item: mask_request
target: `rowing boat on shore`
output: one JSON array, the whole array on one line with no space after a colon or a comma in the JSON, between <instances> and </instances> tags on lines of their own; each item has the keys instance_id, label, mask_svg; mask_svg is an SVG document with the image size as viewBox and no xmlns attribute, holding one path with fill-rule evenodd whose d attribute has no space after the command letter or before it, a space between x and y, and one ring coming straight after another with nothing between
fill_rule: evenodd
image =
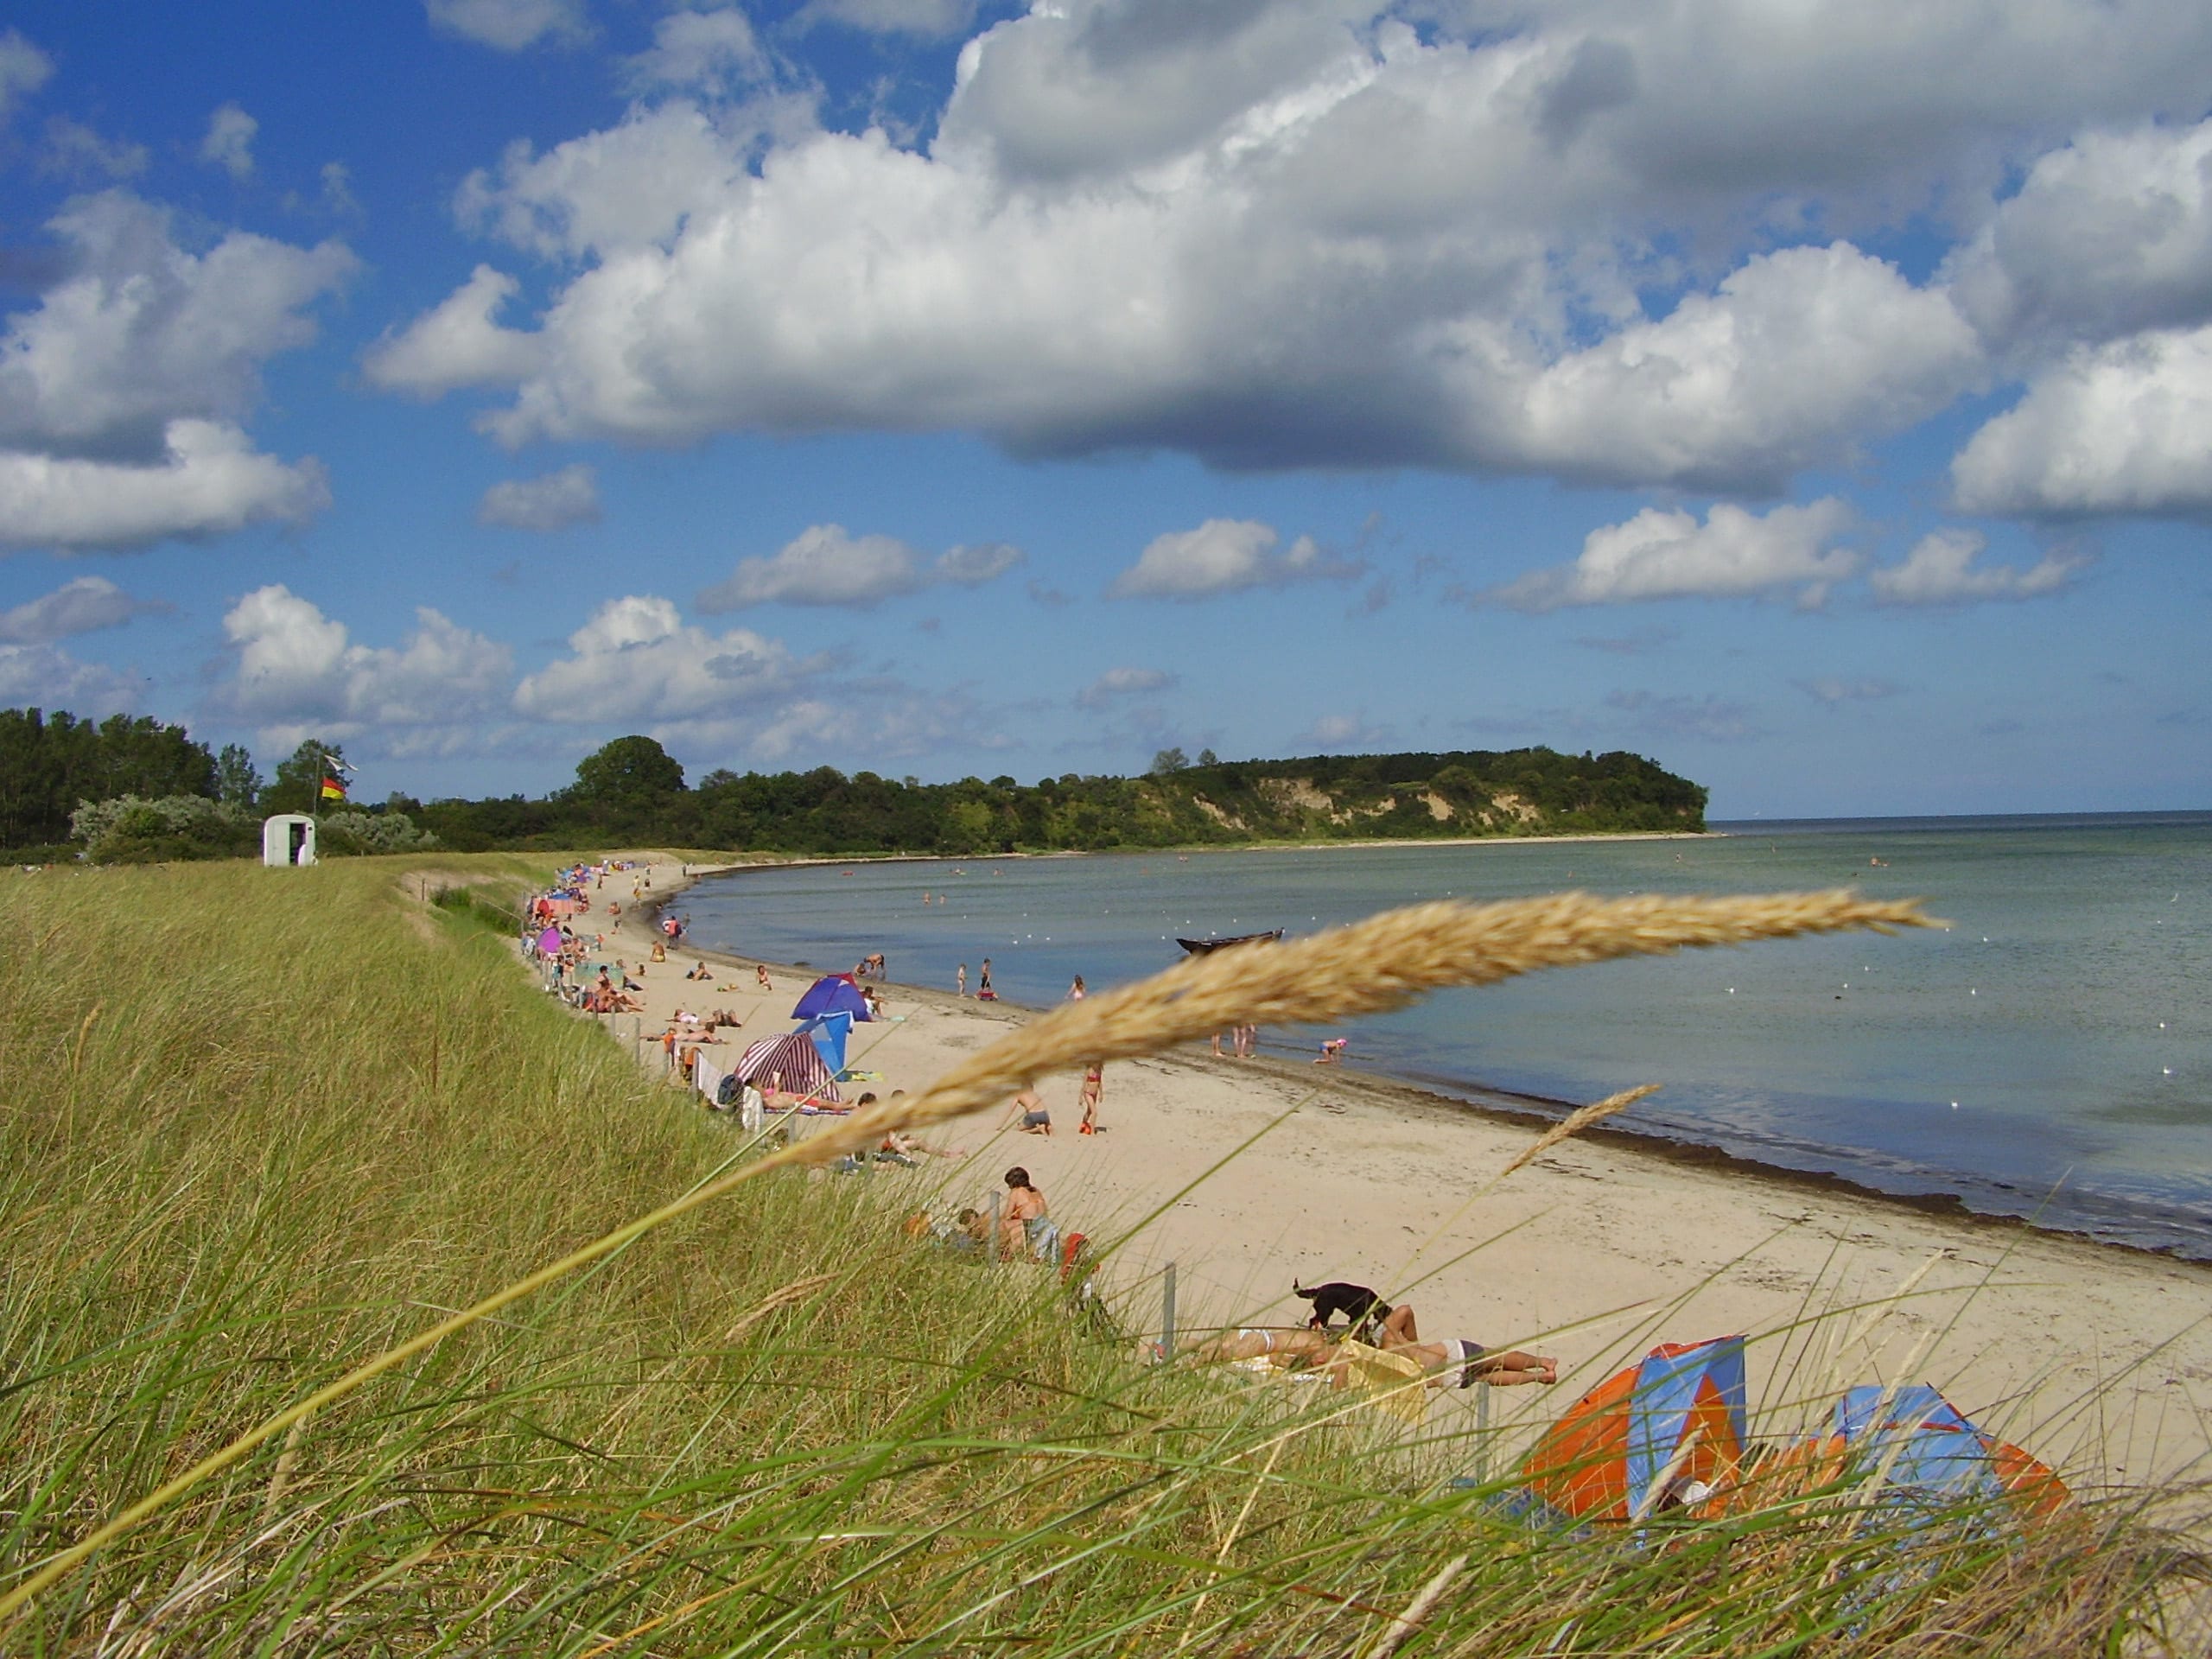
<instances>
[{"instance_id":1,"label":"rowing boat on shore","mask_svg":"<svg viewBox=\"0 0 2212 1659\"><path fill-rule=\"evenodd\" d=\"M1239 936L1197 940L1179 938L1176 942L1189 954L1200 955L1234 946L1281 941L1284 930L1276 930Z\"/></svg>"}]
</instances>

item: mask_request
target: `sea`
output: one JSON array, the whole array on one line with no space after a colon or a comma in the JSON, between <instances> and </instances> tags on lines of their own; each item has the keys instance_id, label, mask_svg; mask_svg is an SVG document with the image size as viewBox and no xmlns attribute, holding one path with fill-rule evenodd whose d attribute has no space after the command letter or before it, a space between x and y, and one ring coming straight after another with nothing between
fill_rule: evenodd
<instances>
[{"instance_id":1,"label":"sea","mask_svg":"<svg viewBox=\"0 0 2212 1659\"><path fill-rule=\"evenodd\" d=\"M1663 1087L1615 1125L1789 1171L1833 1175L1891 1195L1955 1197L1971 1210L2194 1259L2212 1260L2212 812L1729 823L1704 837L1399 845L811 864L709 877L677 901L700 944L838 972L882 951L892 980L950 991L963 963L972 991L985 957L1003 1000L1039 1007L1061 1001L1078 973L1095 991L1147 976L1182 959L1178 940L1282 929L1295 938L1417 900L1499 900L1580 889L1602 895L1746 893L1852 887L1874 898L1922 898L1942 930L1777 942L1539 974L1491 988L1436 993L1404 1010L1333 1028L1263 1031L1263 1053L1311 1058L1324 1038L1347 1038L1346 1063L1470 1103L1558 1110L1647 1081Z\"/></svg>"}]
</instances>

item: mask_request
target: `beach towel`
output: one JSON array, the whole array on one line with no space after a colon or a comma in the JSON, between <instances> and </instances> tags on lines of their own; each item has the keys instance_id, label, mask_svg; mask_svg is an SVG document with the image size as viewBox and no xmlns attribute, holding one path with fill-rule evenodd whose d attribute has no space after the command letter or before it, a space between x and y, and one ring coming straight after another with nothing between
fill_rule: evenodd
<instances>
[{"instance_id":1,"label":"beach towel","mask_svg":"<svg viewBox=\"0 0 2212 1659\"><path fill-rule=\"evenodd\" d=\"M711 1105L720 1107L721 1089L726 1074L714 1060L701 1052L696 1060L693 1079L698 1090Z\"/></svg>"},{"instance_id":2,"label":"beach towel","mask_svg":"<svg viewBox=\"0 0 2212 1659\"><path fill-rule=\"evenodd\" d=\"M1348 1338L1338 1344L1338 1351L1344 1359L1349 1383L1367 1395L1369 1403L1417 1425L1424 1420L1427 1403L1426 1376L1420 1365L1413 1360Z\"/></svg>"}]
</instances>

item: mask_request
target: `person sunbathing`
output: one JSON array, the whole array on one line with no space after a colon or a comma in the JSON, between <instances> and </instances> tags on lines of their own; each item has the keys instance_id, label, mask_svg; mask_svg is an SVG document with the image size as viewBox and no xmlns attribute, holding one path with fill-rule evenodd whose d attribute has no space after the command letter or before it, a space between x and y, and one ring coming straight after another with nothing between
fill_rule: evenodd
<instances>
[{"instance_id":1,"label":"person sunbathing","mask_svg":"<svg viewBox=\"0 0 2212 1659\"><path fill-rule=\"evenodd\" d=\"M683 976L686 981L703 981L711 979L712 974L705 963L702 961L697 963L692 969L688 971Z\"/></svg>"},{"instance_id":2,"label":"person sunbathing","mask_svg":"<svg viewBox=\"0 0 2212 1659\"><path fill-rule=\"evenodd\" d=\"M1386 1320L1378 1347L1420 1365L1430 1387L1443 1389L1557 1382L1557 1359L1516 1350L1491 1351L1467 1338L1427 1344L1400 1338ZM1349 1386L1350 1357L1341 1344L1343 1339L1317 1329L1252 1327L1224 1332L1214 1337L1189 1339L1178 1344L1178 1354L1204 1362L1229 1363L1264 1357L1278 1367L1310 1366L1327 1370L1337 1387ZM1399 1331L1414 1323L1410 1306L1392 1310Z\"/></svg>"},{"instance_id":3,"label":"person sunbathing","mask_svg":"<svg viewBox=\"0 0 2212 1659\"><path fill-rule=\"evenodd\" d=\"M1421 1343L1412 1335L1414 1323L1410 1306L1402 1306L1382 1323L1381 1349L1415 1362L1427 1375L1429 1387L1471 1389L1479 1382L1497 1386L1556 1383L1558 1359L1516 1350L1491 1351L1468 1338L1453 1338L1437 1343Z\"/></svg>"},{"instance_id":4,"label":"person sunbathing","mask_svg":"<svg viewBox=\"0 0 2212 1659\"><path fill-rule=\"evenodd\" d=\"M1280 1369L1325 1365L1337 1356L1337 1342L1319 1332L1307 1328L1262 1326L1224 1331L1214 1336L1185 1338L1177 1344L1177 1355L1203 1363L1236 1363L1263 1357Z\"/></svg>"},{"instance_id":5,"label":"person sunbathing","mask_svg":"<svg viewBox=\"0 0 2212 1659\"><path fill-rule=\"evenodd\" d=\"M883 1136L877 1150L877 1156L887 1160L899 1157L910 1159L925 1156L957 1159L964 1155L961 1149L933 1146L912 1136L893 1129Z\"/></svg>"}]
</instances>

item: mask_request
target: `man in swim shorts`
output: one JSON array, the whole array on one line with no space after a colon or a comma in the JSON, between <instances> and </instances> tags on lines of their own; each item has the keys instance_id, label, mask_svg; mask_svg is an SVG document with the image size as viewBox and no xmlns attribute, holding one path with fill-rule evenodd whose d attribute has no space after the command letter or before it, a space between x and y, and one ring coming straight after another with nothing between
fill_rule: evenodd
<instances>
[{"instance_id":1,"label":"man in swim shorts","mask_svg":"<svg viewBox=\"0 0 2212 1659\"><path fill-rule=\"evenodd\" d=\"M1017 1128L1022 1132L1038 1134L1049 1137L1052 1132L1049 1111L1042 1099L1032 1090L1022 1090L1013 1098L1011 1116L1001 1128Z\"/></svg>"}]
</instances>

